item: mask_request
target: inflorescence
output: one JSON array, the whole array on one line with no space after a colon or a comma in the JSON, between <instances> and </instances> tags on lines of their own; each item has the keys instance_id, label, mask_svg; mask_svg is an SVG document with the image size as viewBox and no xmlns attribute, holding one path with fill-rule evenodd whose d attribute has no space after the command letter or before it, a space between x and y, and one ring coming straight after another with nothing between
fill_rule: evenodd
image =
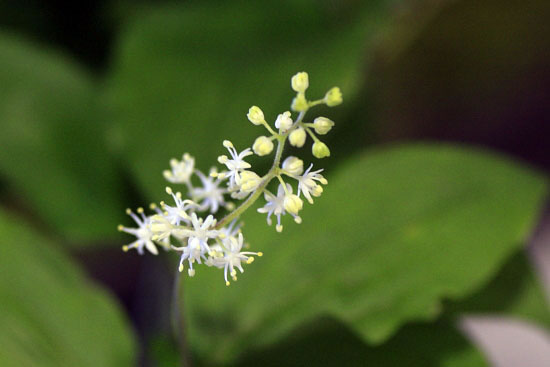
<instances>
[{"instance_id":1,"label":"inflorescence","mask_svg":"<svg viewBox=\"0 0 550 367\"><path fill-rule=\"evenodd\" d=\"M321 174L322 169L313 170L313 163L304 171L304 162L296 156L288 156L283 161L283 151L287 141L293 146L300 148L304 146L309 135L313 141L312 154L318 159L330 156L330 150L316 135L326 135L335 123L326 117L317 117L311 122L304 122L306 112L312 107L323 104L332 107L342 103L342 95L338 87L331 88L322 99L309 101L305 93L309 85L308 73L301 72L291 77L291 87L297 93L291 104L291 110L298 114L294 121L290 110L279 114L274 122L275 130L266 122L263 111L257 106L250 107L247 117L252 124L265 127L269 135L256 138L252 146L239 152L230 140L224 140L223 145L230 154L218 156L218 162L225 167L221 171L213 166L208 175L195 168L195 159L186 152L180 160L174 159L170 160L170 169L163 172L165 179L173 185L183 185L186 189L187 198L183 198L182 193L167 186L166 192L172 199L170 205L162 201L159 206L151 203L152 214L146 215L143 208L138 208L135 213L128 208L127 213L137 224L137 228L130 228L120 225L117 229L135 236L137 240L123 247L124 252L135 248L140 255L146 249L153 254L158 254L157 246L181 253L179 268L180 273L188 265L188 276L194 276L196 263L223 269L226 285L230 285L229 278L237 281L237 271L244 272L243 263L249 264L254 261L254 256L263 256L262 252L242 251L246 248L239 218L263 193L266 203L258 212L267 214L267 224L272 225L272 215L276 217L276 232L284 230L281 217L289 213L297 224L302 222L299 212L303 207L302 196L312 205L314 197L320 196L327 181ZM275 151L272 168L263 177L252 170L252 165L244 160L251 155L267 156ZM219 210L222 206L229 212L218 222L214 216ZM279 183L276 194L268 190L269 183L276 179ZM284 179L293 179L298 186L295 194L291 184ZM194 175L201 184L197 186L192 181ZM228 200L227 196L236 201L242 202L238 205Z\"/></svg>"}]
</instances>

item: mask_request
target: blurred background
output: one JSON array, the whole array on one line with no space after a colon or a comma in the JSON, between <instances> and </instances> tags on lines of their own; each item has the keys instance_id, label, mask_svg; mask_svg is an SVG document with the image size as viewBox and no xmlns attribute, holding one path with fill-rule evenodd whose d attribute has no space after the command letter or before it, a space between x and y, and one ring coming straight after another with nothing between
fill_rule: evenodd
<instances>
[{"instance_id":1,"label":"blurred background","mask_svg":"<svg viewBox=\"0 0 550 367\"><path fill-rule=\"evenodd\" d=\"M166 252L156 257L120 251L129 238L116 233L117 224L131 225L123 210L165 200L163 173L170 159L189 151L204 172L215 163L226 137L244 150L260 132L245 119L249 106L260 105L270 123L290 106L290 77L300 70L309 72L311 99L320 98L334 84L343 90L344 103L336 109L322 107L311 114L327 116L337 123L326 139L332 157L317 163L331 182L313 206L304 210L304 225L287 224L282 235L267 227L263 215L247 213L245 231L253 247L267 254L226 290L219 273L207 271L183 282L188 356L196 366L342 365L421 366L550 366L550 211L547 207L550 158L550 2L543 0L380 0L184 1L110 0L73 3L5 0L0 3L0 315L0 366L172 366L180 364L179 350L171 335L170 301L177 256ZM314 160L307 145L299 153L308 166ZM260 171L269 167L267 160L253 159Z\"/></svg>"}]
</instances>

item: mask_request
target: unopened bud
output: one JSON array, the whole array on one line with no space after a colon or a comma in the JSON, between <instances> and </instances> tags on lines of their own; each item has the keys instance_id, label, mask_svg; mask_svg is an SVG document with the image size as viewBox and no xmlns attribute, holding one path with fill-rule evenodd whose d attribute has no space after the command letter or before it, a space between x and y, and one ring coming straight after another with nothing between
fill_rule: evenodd
<instances>
[{"instance_id":1,"label":"unopened bud","mask_svg":"<svg viewBox=\"0 0 550 367\"><path fill-rule=\"evenodd\" d=\"M290 157L286 158L282 165L283 170L290 174L295 175L301 175L303 172L303 161L300 159L294 156L288 156Z\"/></svg>"},{"instance_id":2,"label":"unopened bud","mask_svg":"<svg viewBox=\"0 0 550 367\"><path fill-rule=\"evenodd\" d=\"M293 100L291 104L291 108L294 112L295 111L299 112L307 110L309 106L304 94L302 93L298 93L296 97Z\"/></svg>"},{"instance_id":3,"label":"unopened bud","mask_svg":"<svg viewBox=\"0 0 550 367\"><path fill-rule=\"evenodd\" d=\"M251 192L255 190L260 184L261 182L261 178L254 172L245 170L240 173L240 179L238 183L239 183L241 191L246 192Z\"/></svg>"},{"instance_id":4,"label":"unopened bud","mask_svg":"<svg viewBox=\"0 0 550 367\"><path fill-rule=\"evenodd\" d=\"M298 196L293 194L290 194L285 196L284 202L284 206L285 210L292 214L298 214L298 213L303 207L303 202Z\"/></svg>"},{"instance_id":5,"label":"unopened bud","mask_svg":"<svg viewBox=\"0 0 550 367\"><path fill-rule=\"evenodd\" d=\"M293 90L299 93L304 93L306 89L307 89L309 85L309 81L308 74L305 72L300 72L296 74L291 78L291 85Z\"/></svg>"},{"instance_id":6,"label":"unopened bud","mask_svg":"<svg viewBox=\"0 0 550 367\"><path fill-rule=\"evenodd\" d=\"M337 87L332 87L326 94L324 98L324 100L327 106L332 107L341 104L343 100L342 99L342 94L339 88Z\"/></svg>"},{"instance_id":7,"label":"unopened bud","mask_svg":"<svg viewBox=\"0 0 550 367\"><path fill-rule=\"evenodd\" d=\"M265 136L259 136L255 141L252 148L255 153L259 156L263 156L267 155L271 153L274 147L272 140Z\"/></svg>"},{"instance_id":8,"label":"unopened bud","mask_svg":"<svg viewBox=\"0 0 550 367\"><path fill-rule=\"evenodd\" d=\"M306 138L306 134L305 130L301 127L299 127L291 132L289 136L289 140L290 144L297 147L301 147L305 144Z\"/></svg>"},{"instance_id":9,"label":"unopened bud","mask_svg":"<svg viewBox=\"0 0 550 367\"><path fill-rule=\"evenodd\" d=\"M312 149L312 153L315 157L320 159L325 157L329 157L330 155L330 151L326 144L322 142L318 141L313 144Z\"/></svg>"},{"instance_id":10,"label":"unopened bud","mask_svg":"<svg viewBox=\"0 0 550 367\"><path fill-rule=\"evenodd\" d=\"M247 116L250 122L251 122L255 125L259 125L266 121L263 112L260 108L256 106L252 106L249 110Z\"/></svg>"},{"instance_id":11,"label":"unopened bud","mask_svg":"<svg viewBox=\"0 0 550 367\"><path fill-rule=\"evenodd\" d=\"M323 117L317 117L314 121L313 123L315 131L317 134L324 135L328 133L332 128L334 126L334 122L331 120L327 118Z\"/></svg>"}]
</instances>

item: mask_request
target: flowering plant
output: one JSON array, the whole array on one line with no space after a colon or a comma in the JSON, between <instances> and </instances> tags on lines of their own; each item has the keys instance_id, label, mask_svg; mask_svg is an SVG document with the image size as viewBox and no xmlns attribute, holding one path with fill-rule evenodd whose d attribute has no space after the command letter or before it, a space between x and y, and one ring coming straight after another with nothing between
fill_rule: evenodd
<instances>
[{"instance_id":1,"label":"flowering plant","mask_svg":"<svg viewBox=\"0 0 550 367\"><path fill-rule=\"evenodd\" d=\"M146 215L143 208L138 208L136 214L128 208L127 212L137 224L138 228L130 228L120 225L119 230L135 236L136 240L123 247L124 252L134 248L142 255L146 249L153 254L158 254L157 246L180 252L179 271L183 271L187 263L189 276L195 276L195 263L223 269L226 285L230 285L230 278L237 281L237 270L244 273L243 264L251 264L256 256L263 256L262 252L242 251L249 246L245 243L239 217L263 195L266 203L258 212L267 214L267 223L271 226L273 214L276 218L276 231L281 232L283 228L281 217L289 213L298 225L302 220L299 214L303 207L302 196L312 205L314 197L320 196L327 181L321 174L322 169L313 170L313 163L304 171L304 161L292 155L282 159L287 140L293 146L300 148L304 146L309 135L313 141L312 148L313 156L320 159L330 156L330 149L316 136L327 134L335 123L326 117L317 117L311 122L305 122L306 112L312 107L322 104L332 107L342 103L342 95L338 87L331 88L322 99L309 101L306 97L306 91L309 85L308 73L301 72L291 77L291 87L296 93L290 109L298 114L294 120L290 111L279 114L274 122L275 130L266 120L263 112L258 106L251 106L246 117L252 124L265 127L270 135L257 137L252 146L239 152L230 140L224 140L223 145L230 155L219 155L218 162L225 167L221 171L212 166L208 176L195 167L195 159L186 152L180 160L174 159L170 161L171 168L163 173L166 180L172 184L183 185L187 190L187 199L183 199L182 193L167 186L166 193L171 196L173 203L150 204L153 214ZM271 155L275 149L274 159L270 170L262 176L252 170L252 166L245 159L251 155L266 156ZM280 181L275 195L267 187L274 179ZM222 206L230 212L219 220L214 217ZM296 195L291 184L285 178L293 180L297 185ZM200 186L192 182L194 175L200 182ZM238 206L226 196L241 202Z\"/></svg>"}]
</instances>

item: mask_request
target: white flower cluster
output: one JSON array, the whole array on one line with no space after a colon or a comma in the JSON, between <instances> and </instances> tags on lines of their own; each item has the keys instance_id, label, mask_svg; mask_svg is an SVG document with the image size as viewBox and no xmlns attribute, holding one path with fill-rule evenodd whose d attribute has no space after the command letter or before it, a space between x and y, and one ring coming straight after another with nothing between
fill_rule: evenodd
<instances>
[{"instance_id":1,"label":"white flower cluster","mask_svg":"<svg viewBox=\"0 0 550 367\"><path fill-rule=\"evenodd\" d=\"M179 271L183 271L186 265L189 276L194 276L196 263L223 269L226 285L230 285L230 279L237 281L237 271L244 272L243 263L249 264L254 261L254 256L262 256L261 252L242 251L246 244L238 222L241 215L263 195L266 203L258 212L267 214L267 222L271 226L273 214L277 218L276 231L283 231L282 216L288 213L299 224L302 220L299 214L303 207L302 196L312 205L314 197L320 196L327 181L321 174L322 169L313 171L312 163L304 172L304 161L292 155L282 159L286 141L297 148L304 147L308 134L313 141L312 153L317 159L330 156L329 148L316 136L327 134L335 124L326 117L318 117L311 122L304 122L305 113L313 106L323 104L332 107L342 103L342 95L338 87L331 88L322 99L311 101L307 100L305 93L309 85L308 73L300 72L291 78L291 87L297 93L291 104L291 109L299 114L294 120L290 111L279 114L274 122L275 130L266 121L262 110L255 106L250 108L247 115L249 121L255 125L264 125L270 136L259 136L250 147L239 152L230 140L224 140L223 145L230 154L218 156L218 162L224 166L223 170L212 167L208 176L195 167L195 159L187 153L179 160L173 158L170 162L170 169L163 172L165 179L172 184L182 185L186 188L188 198L184 199L182 194L167 186L166 191L173 201L170 205L164 202L151 205L152 214L146 215L142 207L135 213L128 208L127 213L137 223L137 228L130 228L120 225L119 230L135 236L135 241L123 247L124 252L135 248L140 255L146 249L153 254L158 254L157 246L180 253ZM270 170L262 176L252 170L252 165L245 160L253 154L263 157L272 154L275 149L274 161ZM214 216L222 206L228 213L218 222ZM279 182L276 196L267 188L272 181ZM297 188L295 195L292 185L284 179L289 178L296 182ZM242 202L237 207L228 197Z\"/></svg>"}]
</instances>

